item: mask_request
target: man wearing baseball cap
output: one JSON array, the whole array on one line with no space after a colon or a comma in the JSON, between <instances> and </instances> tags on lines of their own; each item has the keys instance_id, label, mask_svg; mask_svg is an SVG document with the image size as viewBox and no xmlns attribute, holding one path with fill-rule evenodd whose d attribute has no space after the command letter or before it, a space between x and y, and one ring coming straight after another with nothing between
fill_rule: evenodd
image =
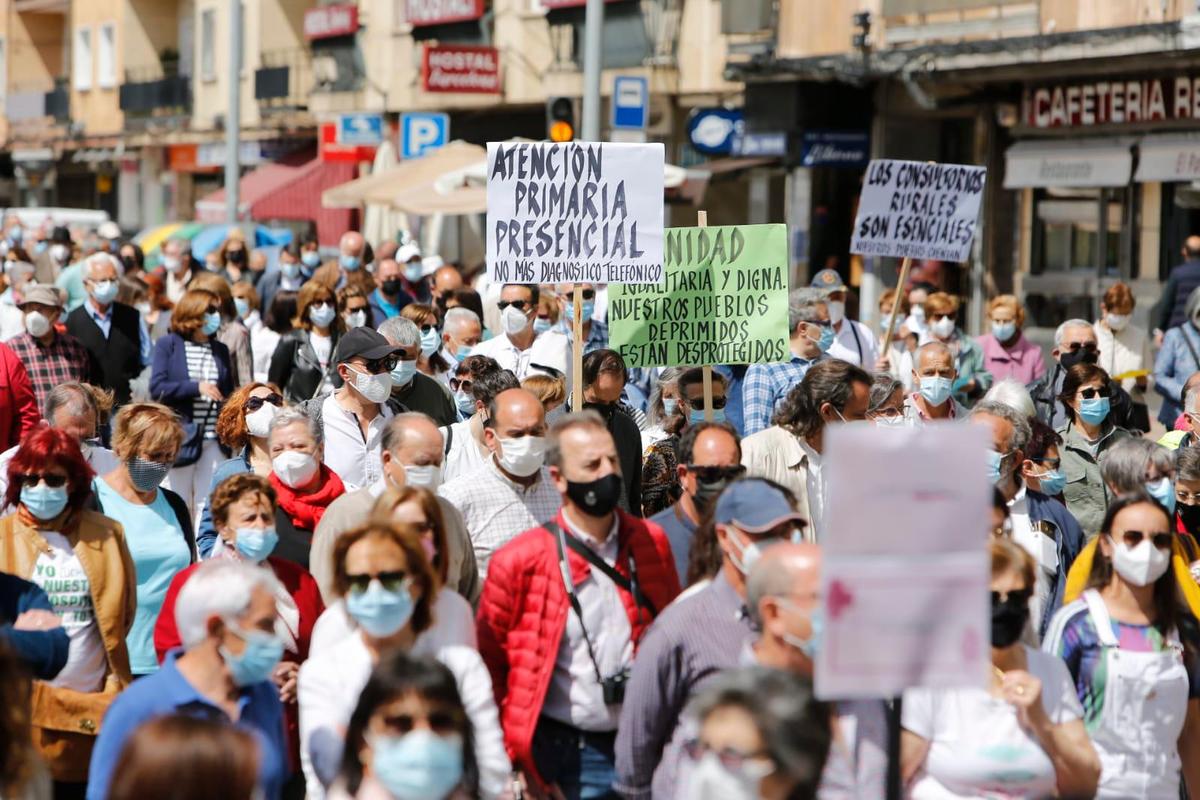
<instances>
[{"instance_id":1,"label":"man wearing baseball cap","mask_svg":"<svg viewBox=\"0 0 1200 800\"><path fill-rule=\"evenodd\" d=\"M617 778L613 786L625 798L676 797L677 770L684 739L678 723L686 704L709 679L724 670L738 667L741 652L756 635L745 604L747 575L767 547L781 541L798 541L804 522L780 487L763 479L749 478L731 482L718 498L712 519L722 560L718 571L704 588L687 592L658 616L637 652L628 684L615 746Z\"/></svg>"},{"instance_id":2,"label":"man wearing baseball cap","mask_svg":"<svg viewBox=\"0 0 1200 800\"><path fill-rule=\"evenodd\" d=\"M835 334L834 342L828 351L829 357L846 361L869 370L886 369L886 365L879 365L879 346L875 336L868 326L846 317L847 288L839 273L833 269L823 269L814 276L811 286L826 293L826 305Z\"/></svg>"},{"instance_id":3,"label":"man wearing baseball cap","mask_svg":"<svg viewBox=\"0 0 1200 800\"><path fill-rule=\"evenodd\" d=\"M372 485L382 476L381 443L383 433L392 412L386 405L392 389L390 372L397 365L399 348L390 344L385 337L369 327L358 327L344 334L338 342L333 360L341 386L335 392L304 402L301 409L318 420L323 430L324 446L324 463L341 478L348 491Z\"/></svg>"},{"instance_id":4,"label":"man wearing baseball cap","mask_svg":"<svg viewBox=\"0 0 1200 800\"><path fill-rule=\"evenodd\" d=\"M67 333L55 330L65 306L62 294L56 287L44 284L27 284L21 291L18 306L24 317L25 332L7 342L26 367L39 410L44 410L46 396L59 384L70 382L91 382L91 358L88 351L78 339Z\"/></svg>"}]
</instances>

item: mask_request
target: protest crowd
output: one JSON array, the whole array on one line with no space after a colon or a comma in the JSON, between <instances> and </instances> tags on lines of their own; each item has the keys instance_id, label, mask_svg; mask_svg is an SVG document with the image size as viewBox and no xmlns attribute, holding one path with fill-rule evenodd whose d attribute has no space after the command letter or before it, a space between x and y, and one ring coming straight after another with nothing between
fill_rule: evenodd
<instances>
[{"instance_id":1,"label":"protest crowd","mask_svg":"<svg viewBox=\"0 0 1200 800\"><path fill-rule=\"evenodd\" d=\"M967 336L963 300L915 276L879 299L880 327L860 322L855 293L833 269L786 288L786 355L767 363L655 368L632 365L610 341L612 285L505 283L452 263L431 264L412 240L370 241L350 230L327 261L313 239L285 246L269 269L234 235L207 268L182 240L168 241L154 270L134 242L23 229L6 218L0 320L0 703L0 798L443 799L447 798L876 799L887 797L889 718L899 717L898 767L906 798L1200 798L1200 239L1157 309L1162 338L1131 323L1134 297L1123 283L1108 289L1096 320L1062 320L1048 357L1024 336L1024 308L1012 294L988 300L984 336ZM871 428L874 441L956 425L980 426L989 443L991 514L971 524L991 561L991 673L986 687L908 690L898 704L881 699L817 700L812 681L823 634L822 553L830 533L829 435L845 424ZM1148 436L1155 392L1165 435Z\"/></svg>"}]
</instances>

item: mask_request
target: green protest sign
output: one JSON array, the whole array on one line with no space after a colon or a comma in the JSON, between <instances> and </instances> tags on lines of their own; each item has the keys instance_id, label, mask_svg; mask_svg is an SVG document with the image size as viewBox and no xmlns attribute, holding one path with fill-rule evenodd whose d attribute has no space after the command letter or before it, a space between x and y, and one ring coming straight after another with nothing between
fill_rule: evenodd
<instances>
[{"instance_id":1,"label":"green protest sign","mask_svg":"<svg viewBox=\"0 0 1200 800\"><path fill-rule=\"evenodd\" d=\"M657 284L610 284L608 294L609 346L620 353L629 367L688 366L785 362L789 359L787 226L782 224L675 228L665 230L663 283Z\"/></svg>"}]
</instances>

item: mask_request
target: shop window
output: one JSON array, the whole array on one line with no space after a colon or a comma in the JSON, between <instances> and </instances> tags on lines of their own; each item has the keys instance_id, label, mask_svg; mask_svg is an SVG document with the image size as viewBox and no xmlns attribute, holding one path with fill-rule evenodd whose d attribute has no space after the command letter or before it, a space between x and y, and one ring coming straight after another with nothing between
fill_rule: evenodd
<instances>
[{"instance_id":1,"label":"shop window","mask_svg":"<svg viewBox=\"0 0 1200 800\"><path fill-rule=\"evenodd\" d=\"M1035 248L1032 268L1033 274L1084 272L1109 276L1129 276L1132 252L1130 190L1126 188L1112 189L1047 189L1037 194L1034 217Z\"/></svg>"},{"instance_id":2,"label":"shop window","mask_svg":"<svg viewBox=\"0 0 1200 800\"><path fill-rule=\"evenodd\" d=\"M75 30L74 49L72 56L73 83L74 89L83 91L91 88L93 74L91 27L82 27Z\"/></svg>"}]
</instances>

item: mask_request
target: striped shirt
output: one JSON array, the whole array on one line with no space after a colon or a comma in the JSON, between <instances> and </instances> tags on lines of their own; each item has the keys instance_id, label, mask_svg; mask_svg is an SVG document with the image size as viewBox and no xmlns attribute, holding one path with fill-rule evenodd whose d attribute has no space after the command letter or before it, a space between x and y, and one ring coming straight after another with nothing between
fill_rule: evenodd
<instances>
[{"instance_id":1,"label":"striped shirt","mask_svg":"<svg viewBox=\"0 0 1200 800\"><path fill-rule=\"evenodd\" d=\"M189 379L198 383L205 382L216 384L218 377L217 366L210 342L197 343L185 340L185 353ZM216 439L215 426L218 414L217 403L200 394L193 401L193 422L205 425L205 439Z\"/></svg>"}]
</instances>

